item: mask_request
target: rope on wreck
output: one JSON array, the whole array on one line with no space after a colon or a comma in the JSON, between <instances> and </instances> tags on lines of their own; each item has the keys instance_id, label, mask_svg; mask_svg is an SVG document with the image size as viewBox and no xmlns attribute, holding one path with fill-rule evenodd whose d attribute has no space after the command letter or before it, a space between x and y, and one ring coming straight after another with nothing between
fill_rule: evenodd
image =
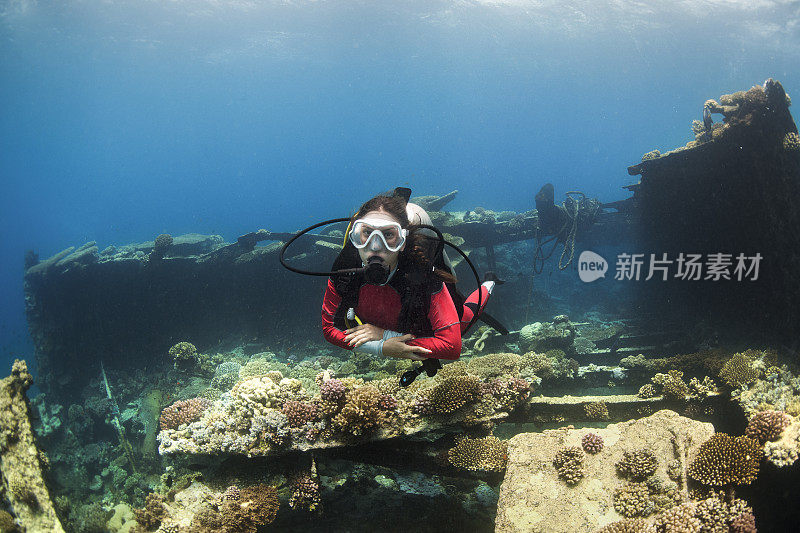
<instances>
[{"instance_id":1,"label":"rope on wreck","mask_svg":"<svg viewBox=\"0 0 800 533\"><path fill-rule=\"evenodd\" d=\"M119 417L120 413L119 408L116 402L113 398L102 361L100 362L101 370L101 374L105 388L108 400L110 401L112 413L112 424L117 431L121 447L123 448L124 454L130 463L133 473L137 473L133 457L133 450L125 435L124 429L120 422Z\"/></svg>"}]
</instances>

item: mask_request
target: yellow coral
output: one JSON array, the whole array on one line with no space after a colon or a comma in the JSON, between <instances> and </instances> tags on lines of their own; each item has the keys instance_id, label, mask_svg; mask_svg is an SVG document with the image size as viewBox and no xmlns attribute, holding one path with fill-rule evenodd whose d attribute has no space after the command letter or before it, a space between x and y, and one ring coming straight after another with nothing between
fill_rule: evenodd
<instances>
[{"instance_id":1,"label":"yellow coral","mask_svg":"<svg viewBox=\"0 0 800 533\"><path fill-rule=\"evenodd\" d=\"M746 385L755 381L760 377L760 371L753 366L755 359L754 355L759 353L749 350L748 351L734 354L722 367L719 373L720 377L730 386L736 388Z\"/></svg>"},{"instance_id":2,"label":"yellow coral","mask_svg":"<svg viewBox=\"0 0 800 533\"><path fill-rule=\"evenodd\" d=\"M380 407L381 392L374 386L364 386L359 388L347 391L345 404L339 412L332 420L333 426L342 432L357 436L363 435L379 427L384 420L385 416Z\"/></svg>"},{"instance_id":3,"label":"yellow coral","mask_svg":"<svg viewBox=\"0 0 800 533\"><path fill-rule=\"evenodd\" d=\"M452 448L448 452L448 459L451 464L457 467L473 471L490 471L501 472L506 468L507 460L507 443L493 436L489 436L484 438L474 439L466 437L462 439Z\"/></svg>"},{"instance_id":4,"label":"yellow coral","mask_svg":"<svg viewBox=\"0 0 800 533\"><path fill-rule=\"evenodd\" d=\"M467 371L483 379L487 379L507 375L517 376L520 372L521 356L510 353L495 353L471 358L467 365Z\"/></svg>"},{"instance_id":5,"label":"yellow coral","mask_svg":"<svg viewBox=\"0 0 800 533\"><path fill-rule=\"evenodd\" d=\"M434 411L438 413L450 413L469 403L479 396L480 392L480 380L475 376L467 375L449 378L434 387L431 391L429 397Z\"/></svg>"},{"instance_id":6,"label":"yellow coral","mask_svg":"<svg viewBox=\"0 0 800 533\"><path fill-rule=\"evenodd\" d=\"M705 485L720 486L748 484L755 480L758 474L762 452L758 441L746 436L733 437L724 433L716 433L700 447L697 456L690 466L688 473L690 477Z\"/></svg>"}]
</instances>

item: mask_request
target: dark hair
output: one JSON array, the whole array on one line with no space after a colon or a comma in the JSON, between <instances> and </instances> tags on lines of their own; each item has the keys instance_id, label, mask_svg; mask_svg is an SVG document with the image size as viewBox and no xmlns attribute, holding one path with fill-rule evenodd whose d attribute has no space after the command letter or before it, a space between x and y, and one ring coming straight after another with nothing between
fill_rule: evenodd
<instances>
[{"instance_id":1,"label":"dark hair","mask_svg":"<svg viewBox=\"0 0 800 533\"><path fill-rule=\"evenodd\" d=\"M402 271L407 283L408 293L401 295L402 305L398 324L401 332L422 333L426 329L428 308L432 286L441 287L440 282L456 283L453 275L437 267L435 253L438 248L438 240L415 230L420 227L410 222L406 209L407 199L394 193L383 193L365 202L351 220L355 220L364 216L369 212L383 210L400 222L400 226L409 230L405 248L399 255L398 268Z\"/></svg>"}]
</instances>

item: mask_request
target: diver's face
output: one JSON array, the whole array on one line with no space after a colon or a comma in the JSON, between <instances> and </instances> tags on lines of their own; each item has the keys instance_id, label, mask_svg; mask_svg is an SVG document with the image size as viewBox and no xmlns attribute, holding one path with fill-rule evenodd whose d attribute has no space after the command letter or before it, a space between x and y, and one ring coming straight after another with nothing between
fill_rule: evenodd
<instances>
[{"instance_id":1,"label":"diver's face","mask_svg":"<svg viewBox=\"0 0 800 533\"><path fill-rule=\"evenodd\" d=\"M405 242L398 250L393 252L388 250L382 246L371 246L369 245L362 249L358 249L361 260L365 265L371 257L379 257L392 271L396 266L398 262L400 253L405 247ZM382 209L366 213L363 218L387 220L385 221L400 223L396 218ZM372 241L379 241L377 238Z\"/></svg>"}]
</instances>

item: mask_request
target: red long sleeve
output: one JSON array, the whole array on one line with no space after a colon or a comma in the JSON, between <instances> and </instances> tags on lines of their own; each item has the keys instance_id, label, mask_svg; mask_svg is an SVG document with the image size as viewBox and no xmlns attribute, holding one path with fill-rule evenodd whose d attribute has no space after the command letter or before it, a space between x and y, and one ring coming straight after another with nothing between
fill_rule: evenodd
<instances>
[{"instance_id":1,"label":"red long sleeve","mask_svg":"<svg viewBox=\"0 0 800 533\"><path fill-rule=\"evenodd\" d=\"M335 315L342 298L335 290L332 280L329 279L322 306L322 322L323 334L326 340L331 343L345 349L353 349L345 340L345 332L335 327L334 322Z\"/></svg>"}]
</instances>

